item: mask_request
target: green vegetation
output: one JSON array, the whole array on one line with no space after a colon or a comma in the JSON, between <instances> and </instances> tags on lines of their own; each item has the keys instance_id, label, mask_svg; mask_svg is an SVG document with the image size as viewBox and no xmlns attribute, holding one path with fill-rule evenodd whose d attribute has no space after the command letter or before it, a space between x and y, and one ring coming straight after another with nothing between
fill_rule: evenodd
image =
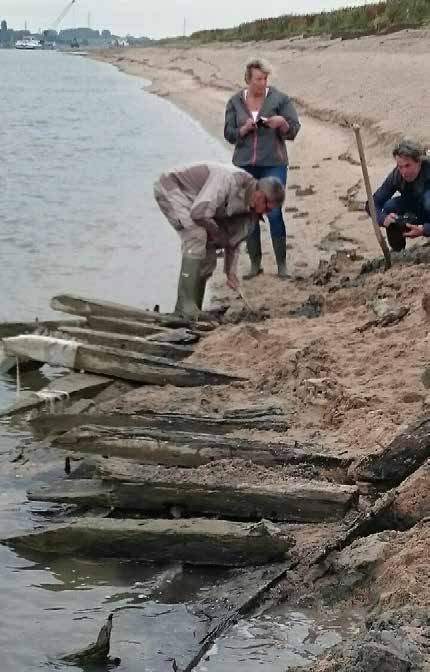
<instances>
[{"instance_id":1,"label":"green vegetation","mask_svg":"<svg viewBox=\"0 0 430 672\"><path fill-rule=\"evenodd\" d=\"M352 37L360 35L392 31L407 27L418 27L430 22L430 0L385 0L387 1L356 7L347 7L337 10L315 14L299 15L286 15L274 18L262 19L242 24L236 27L225 29L206 30L193 33L187 40L202 42L223 41L232 41L275 40L299 35L310 36L329 34L333 36Z\"/></svg>"}]
</instances>

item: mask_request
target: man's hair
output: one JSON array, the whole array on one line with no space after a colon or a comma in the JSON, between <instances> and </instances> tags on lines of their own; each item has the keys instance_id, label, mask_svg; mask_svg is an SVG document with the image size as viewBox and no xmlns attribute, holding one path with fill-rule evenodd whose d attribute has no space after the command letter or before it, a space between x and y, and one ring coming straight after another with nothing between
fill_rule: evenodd
<instances>
[{"instance_id":1,"label":"man's hair","mask_svg":"<svg viewBox=\"0 0 430 672\"><path fill-rule=\"evenodd\" d=\"M246 83L250 82L252 75L252 71L256 68L268 76L271 72L270 67L267 62L262 59L257 58L253 58L246 63L245 70L245 74L244 78Z\"/></svg>"},{"instance_id":2,"label":"man's hair","mask_svg":"<svg viewBox=\"0 0 430 672\"><path fill-rule=\"evenodd\" d=\"M417 162L423 160L426 156L426 148L413 138L409 137L403 137L394 147L392 153L394 157L401 156L409 158Z\"/></svg>"},{"instance_id":3,"label":"man's hair","mask_svg":"<svg viewBox=\"0 0 430 672\"><path fill-rule=\"evenodd\" d=\"M263 192L269 201L273 203L276 203L278 207L281 207L284 201L285 197L285 189L283 185L279 179L275 177L266 177L259 179L257 185L257 189Z\"/></svg>"}]
</instances>

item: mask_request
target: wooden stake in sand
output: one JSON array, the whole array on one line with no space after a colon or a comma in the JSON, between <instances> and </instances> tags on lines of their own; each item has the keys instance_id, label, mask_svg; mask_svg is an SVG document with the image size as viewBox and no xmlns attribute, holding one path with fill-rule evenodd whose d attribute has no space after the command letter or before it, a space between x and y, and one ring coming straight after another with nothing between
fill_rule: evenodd
<instances>
[{"instance_id":1,"label":"wooden stake in sand","mask_svg":"<svg viewBox=\"0 0 430 672\"><path fill-rule=\"evenodd\" d=\"M357 145L360 158L363 176L366 190L370 213L376 237L381 248L385 259L385 270L388 270L391 266L391 257L389 249L385 240L382 234L378 223L371 185L361 136L361 130L359 125L355 124L352 126L356 136Z\"/></svg>"}]
</instances>

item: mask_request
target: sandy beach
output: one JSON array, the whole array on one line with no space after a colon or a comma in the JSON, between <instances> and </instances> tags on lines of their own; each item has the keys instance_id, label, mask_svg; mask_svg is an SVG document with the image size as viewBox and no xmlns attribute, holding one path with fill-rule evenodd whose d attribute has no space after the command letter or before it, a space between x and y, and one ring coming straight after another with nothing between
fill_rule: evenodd
<instances>
[{"instance_id":1,"label":"sandy beach","mask_svg":"<svg viewBox=\"0 0 430 672\"><path fill-rule=\"evenodd\" d=\"M276 277L267 231L264 237L264 275L242 286L247 298L257 311L265 311L268 319L253 323L241 321L218 328L195 349L194 359L249 378L249 382L223 389L185 390L130 392L111 406L125 413L147 408L161 409L167 404L179 412L214 411L227 405L266 402L280 406L291 420L288 438L322 444L329 453L353 458L352 483L361 481L359 464L371 453L385 450L392 440L429 412L428 370L430 335L427 284L430 279L429 250L422 238L385 273L376 265L363 274L363 264L381 254L369 220L362 207L366 197L352 123L361 124L372 185L375 189L392 167L391 145L405 133L426 142L430 139L430 124L426 115L430 94L423 85L430 73L430 31L408 30L390 35L349 40L295 39L272 42L176 48L164 47L110 51L96 55L125 72L151 80L150 90L188 112L216 137L222 139L225 102L243 83L243 65L253 54L266 58L273 67L271 82L295 100L303 127L295 142L289 144L290 168L285 208L288 233L288 265L293 279L284 283ZM405 637L418 641L408 624L429 596L427 558L429 549L428 518L409 531L364 537L345 550L346 583L350 581L356 567L367 577L364 586L359 578L357 590L347 590L350 607L359 605L373 615L365 627L378 630L392 627L383 615L383 609L397 609ZM355 669L372 636L365 629L353 647L333 652L314 669L323 672ZM403 506L421 516L428 510L428 460L407 485ZM227 290L219 269L213 283L215 302L231 302L230 316L244 308ZM330 574L312 584L305 599L299 571L298 597L322 605ZM237 478L248 476L249 467L227 462L223 468L234 470ZM333 589L343 581L341 568L334 568ZM277 441L278 436L259 431L259 438ZM291 597L291 584L281 587L281 595ZM248 267L245 251L241 254L241 269ZM404 669L393 660L391 669ZM241 435L251 437L254 433L242 431ZM362 669L378 669L364 663ZM370 648L369 660L376 660Z\"/></svg>"}]
</instances>

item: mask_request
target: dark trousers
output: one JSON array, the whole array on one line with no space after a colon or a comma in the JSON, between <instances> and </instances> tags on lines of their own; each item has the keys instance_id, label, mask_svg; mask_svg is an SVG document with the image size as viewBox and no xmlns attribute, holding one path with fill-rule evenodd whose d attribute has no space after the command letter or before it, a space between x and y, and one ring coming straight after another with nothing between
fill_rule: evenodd
<instances>
[{"instance_id":1,"label":"dark trousers","mask_svg":"<svg viewBox=\"0 0 430 672\"><path fill-rule=\"evenodd\" d=\"M423 196L422 202L418 203L410 199L400 196L394 197L390 199L384 204L383 209L386 215L392 213L400 215L411 213L417 216L421 225L425 222L430 222L430 191L426 191ZM400 251L404 249L406 245L406 239L402 231L397 227L395 221L386 229L387 237L390 247L395 251Z\"/></svg>"},{"instance_id":2,"label":"dark trousers","mask_svg":"<svg viewBox=\"0 0 430 672\"><path fill-rule=\"evenodd\" d=\"M244 166L243 169L250 173L254 178L259 179L266 177L277 177L285 187L287 180L287 175L288 167L284 165L280 165L278 166ZM271 211L268 215L270 226L271 238L286 238L286 230L281 207ZM255 239L260 240L260 224L257 224L253 230L250 236Z\"/></svg>"}]
</instances>

